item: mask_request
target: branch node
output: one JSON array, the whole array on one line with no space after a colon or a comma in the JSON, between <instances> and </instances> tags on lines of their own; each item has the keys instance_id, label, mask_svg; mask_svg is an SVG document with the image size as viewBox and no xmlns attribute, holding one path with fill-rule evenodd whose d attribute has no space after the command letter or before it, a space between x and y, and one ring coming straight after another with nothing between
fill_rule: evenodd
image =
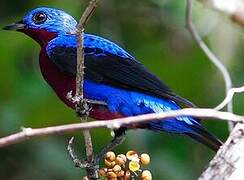
<instances>
[{"instance_id":1,"label":"branch node","mask_svg":"<svg viewBox=\"0 0 244 180\"><path fill-rule=\"evenodd\" d=\"M22 132L27 136L31 136L30 135L32 132L32 128L29 128L21 127Z\"/></svg>"},{"instance_id":2,"label":"branch node","mask_svg":"<svg viewBox=\"0 0 244 180\"><path fill-rule=\"evenodd\" d=\"M121 127L121 123L119 122L113 122L112 124L108 124L107 127L107 128L112 129L119 129Z\"/></svg>"}]
</instances>

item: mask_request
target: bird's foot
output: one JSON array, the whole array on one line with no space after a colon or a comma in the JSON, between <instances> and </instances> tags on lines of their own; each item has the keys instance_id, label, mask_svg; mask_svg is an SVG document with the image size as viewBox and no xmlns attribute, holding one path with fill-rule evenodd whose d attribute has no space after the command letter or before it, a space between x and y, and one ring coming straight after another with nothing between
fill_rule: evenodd
<instances>
[{"instance_id":1,"label":"bird's foot","mask_svg":"<svg viewBox=\"0 0 244 180\"><path fill-rule=\"evenodd\" d=\"M90 168L94 167L98 169L99 168L99 164L100 160L104 157L106 150L94 156L96 157L90 162L87 161L87 158L82 160L83 159L79 159L75 153L73 146L74 138L73 136L69 141L67 148L68 153L73 162L75 166L76 167L84 169L85 168Z\"/></svg>"},{"instance_id":2,"label":"bird's foot","mask_svg":"<svg viewBox=\"0 0 244 180\"><path fill-rule=\"evenodd\" d=\"M86 159L82 160L78 158L79 157L75 154L73 146L74 137L72 137L69 141L67 149L70 156L75 166L76 167L84 169L86 169L87 173L88 173L89 177L92 177L92 180L95 179L95 180L98 179L99 175L98 177L99 163L100 161L104 156L107 152L113 149L120 144L125 140L125 129L123 128L119 128L121 129L115 130L115 135L112 141L103 149L96 155L95 154L95 158L90 158L93 159L89 161Z\"/></svg>"},{"instance_id":3,"label":"bird's foot","mask_svg":"<svg viewBox=\"0 0 244 180\"><path fill-rule=\"evenodd\" d=\"M107 152L112 150L119 145L124 141L126 137L125 133L125 129L124 128L120 128L122 129L115 130L115 135L112 141L104 148L95 156L95 163L99 164L100 160L104 157Z\"/></svg>"},{"instance_id":4,"label":"bird's foot","mask_svg":"<svg viewBox=\"0 0 244 180\"><path fill-rule=\"evenodd\" d=\"M78 117L90 116L89 115L89 114L92 108L92 107L90 106L95 105L107 106L107 103L103 101L89 99L83 98L79 96L73 95L73 91L69 91L71 92L68 92L66 96L68 100L75 104L76 104L76 112Z\"/></svg>"},{"instance_id":5,"label":"bird's foot","mask_svg":"<svg viewBox=\"0 0 244 180\"><path fill-rule=\"evenodd\" d=\"M124 141L126 136L125 135L124 129L120 129L115 131L115 136L111 142L96 155L95 154L95 158L93 158L91 162L88 162L87 159L83 160L80 160L77 156L74 151L73 145L74 139L74 137L72 137L69 141L67 149L69 154L71 158L74 163L75 166L81 168L89 168L93 166L97 167L97 168L99 167L99 163L100 161L104 156L107 152L113 149Z\"/></svg>"},{"instance_id":6,"label":"bird's foot","mask_svg":"<svg viewBox=\"0 0 244 180\"><path fill-rule=\"evenodd\" d=\"M81 99L81 100L77 102L76 107L76 113L78 117L85 117L89 116L89 114L91 110L92 109L88 103L90 102L86 99Z\"/></svg>"},{"instance_id":7,"label":"bird's foot","mask_svg":"<svg viewBox=\"0 0 244 180\"><path fill-rule=\"evenodd\" d=\"M75 154L73 146L74 138L73 136L69 141L68 145L67 150L76 168L77 167L82 169L86 169L87 172L89 177L92 179L99 179L98 173L99 167L99 159L97 162L97 158L95 158L90 161L89 161L86 159L79 159L77 155Z\"/></svg>"},{"instance_id":8,"label":"bird's foot","mask_svg":"<svg viewBox=\"0 0 244 180\"><path fill-rule=\"evenodd\" d=\"M68 97L66 98L72 102L72 103L76 104L76 113L78 117L85 117L89 116L89 114L91 110L91 108L89 104L92 104L89 102L91 101L80 96L73 95L73 92L71 91L69 92L68 92L66 97Z\"/></svg>"}]
</instances>

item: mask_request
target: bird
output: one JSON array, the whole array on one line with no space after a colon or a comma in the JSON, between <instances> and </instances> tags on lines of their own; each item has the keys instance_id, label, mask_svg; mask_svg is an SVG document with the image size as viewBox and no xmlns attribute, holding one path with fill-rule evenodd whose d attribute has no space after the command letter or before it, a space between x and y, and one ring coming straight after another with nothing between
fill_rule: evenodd
<instances>
[{"instance_id":1,"label":"bird","mask_svg":"<svg viewBox=\"0 0 244 180\"><path fill-rule=\"evenodd\" d=\"M91 104L89 116L97 120L109 120L124 117L134 116L151 113L157 113L180 109L183 107L196 107L193 103L175 93L161 80L151 72L130 53L112 41L94 34L84 33L84 55L85 59L84 90L84 97L89 100L96 102L103 102L106 104ZM69 92L75 92L76 86L76 67L77 63L76 59L77 47L77 22L72 16L60 9L45 7L39 7L29 11L21 20L17 22L4 27L3 30L13 30L21 32L27 35L36 41L40 46L39 62L41 73L46 81L65 104L71 108L75 109L75 103L66 97ZM146 129L158 132L163 132L175 134L186 135L216 151L218 150L222 143L217 137L209 132L206 128L202 126L199 119L188 116L181 116L167 119L127 125L114 130L115 136L109 147L110 149L121 143L124 139L127 130L132 129Z\"/></svg>"}]
</instances>

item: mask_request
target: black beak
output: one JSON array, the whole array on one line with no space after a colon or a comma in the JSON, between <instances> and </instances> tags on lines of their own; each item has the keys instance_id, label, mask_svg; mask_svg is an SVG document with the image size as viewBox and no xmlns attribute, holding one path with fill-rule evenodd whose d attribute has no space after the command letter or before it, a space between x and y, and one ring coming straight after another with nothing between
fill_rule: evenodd
<instances>
[{"instance_id":1,"label":"black beak","mask_svg":"<svg viewBox=\"0 0 244 180\"><path fill-rule=\"evenodd\" d=\"M10 30L17 31L23 29L25 29L26 26L24 22L22 20L16 23L11 24L7 26L3 27L3 30Z\"/></svg>"}]
</instances>

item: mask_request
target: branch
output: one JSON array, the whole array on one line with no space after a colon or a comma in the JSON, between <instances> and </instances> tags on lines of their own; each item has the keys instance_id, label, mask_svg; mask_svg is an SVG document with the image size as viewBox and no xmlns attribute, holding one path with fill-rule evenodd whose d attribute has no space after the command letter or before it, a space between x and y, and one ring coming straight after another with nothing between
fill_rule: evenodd
<instances>
[{"instance_id":1,"label":"branch","mask_svg":"<svg viewBox=\"0 0 244 180\"><path fill-rule=\"evenodd\" d=\"M244 172L242 170L244 162L244 157L243 153L244 149L244 124L238 123L233 130L225 144L222 146L216 155L210 163L207 169L199 178L199 180L209 180L207 179L215 180L224 179L222 180L233 179L239 179L244 176ZM224 77L226 89L226 98L214 109L219 110L223 108L227 105L227 110L232 113L232 101L233 97L236 92L244 92L244 86L239 88L232 88L232 83L230 75L227 69L208 47L203 41L197 32L192 22L192 0L187 0L186 15L187 28L199 46L205 53L208 57L211 62L217 67ZM204 2L212 3L212 5L222 11L229 13L235 21L241 25L244 25L244 0L204 0ZM231 131L235 124L235 123L229 121L229 128Z\"/></svg>"},{"instance_id":2,"label":"branch","mask_svg":"<svg viewBox=\"0 0 244 180\"><path fill-rule=\"evenodd\" d=\"M187 0L186 9L186 27L192 36L195 41L196 41L198 45L201 49L206 55L210 61L214 64L221 73L223 76L225 83L226 95L228 92L232 87L232 81L229 73L227 69L223 64L208 47L201 38L194 26L194 25L192 22L192 0ZM233 103L231 98L227 104L227 111L229 112L233 112ZM234 124L233 122L228 122L229 126L229 131L233 130Z\"/></svg>"},{"instance_id":3,"label":"branch","mask_svg":"<svg viewBox=\"0 0 244 180\"><path fill-rule=\"evenodd\" d=\"M77 47L77 64L76 85L76 99L78 100L76 103L76 111L78 115L85 114L84 120L81 116L81 122L86 121L89 111L89 107L84 99L84 94L83 90L84 82L84 67L85 69L84 60L83 37L85 28L87 24L87 23L94 12L96 8L99 1L100 0L91 0L89 4L85 10L77 26L77 38L78 42ZM94 159L93 148L91 136L89 131L87 130L83 130L84 142L85 140L86 155L88 163L92 163ZM98 175L97 170L95 167L89 168L86 168L88 178L93 180L94 179L98 179Z\"/></svg>"},{"instance_id":4,"label":"branch","mask_svg":"<svg viewBox=\"0 0 244 180\"><path fill-rule=\"evenodd\" d=\"M215 107L215 110L220 110L222 109L232 100L235 93L240 93L244 92L244 86L240 86L242 87L232 88L230 89L227 94L225 98L219 105Z\"/></svg>"},{"instance_id":5,"label":"branch","mask_svg":"<svg viewBox=\"0 0 244 180\"><path fill-rule=\"evenodd\" d=\"M203 4L208 6L212 8L222 12L228 15L232 20L234 22L240 25L240 26L244 26L244 1L242 0L200 0Z\"/></svg>"},{"instance_id":6,"label":"branch","mask_svg":"<svg viewBox=\"0 0 244 180\"><path fill-rule=\"evenodd\" d=\"M77 38L78 42L77 47L77 66L76 85L76 97L78 97L78 101L82 101L83 99L84 91L83 93L84 75L84 67L85 69L84 60L83 41L83 36L85 28L88 22L95 10L99 1L100 0L91 0L89 3L89 4L85 10L77 26Z\"/></svg>"},{"instance_id":7,"label":"branch","mask_svg":"<svg viewBox=\"0 0 244 180\"><path fill-rule=\"evenodd\" d=\"M228 180L233 179L231 180L243 179L244 175L243 167L244 163L244 124L237 124L224 145L222 146L216 155L210 163L207 169L202 174L199 178L199 180L210 180L208 179L215 180Z\"/></svg>"},{"instance_id":8,"label":"branch","mask_svg":"<svg viewBox=\"0 0 244 180\"><path fill-rule=\"evenodd\" d=\"M244 122L244 116L235 115L233 113L217 111L213 109L195 108L186 108L182 109L173 111L158 113L147 114L138 116L134 116L125 118L120 118L112 120L95 121L91 122L79 123L64 125L50 127L34 129L30 128L24 128L21 132L4 137L0 139L0 148L4 147L24 141L34 137L37 137L57 134L58 135L77 131L82 130L86 130L96 128L105 128L116 129L122 126L150 121L155 120L162 120L175 117L182 116L189 116L196 117L204 119L208 118L228 121L239 122Z\"/></svg>"}]
</instances>

